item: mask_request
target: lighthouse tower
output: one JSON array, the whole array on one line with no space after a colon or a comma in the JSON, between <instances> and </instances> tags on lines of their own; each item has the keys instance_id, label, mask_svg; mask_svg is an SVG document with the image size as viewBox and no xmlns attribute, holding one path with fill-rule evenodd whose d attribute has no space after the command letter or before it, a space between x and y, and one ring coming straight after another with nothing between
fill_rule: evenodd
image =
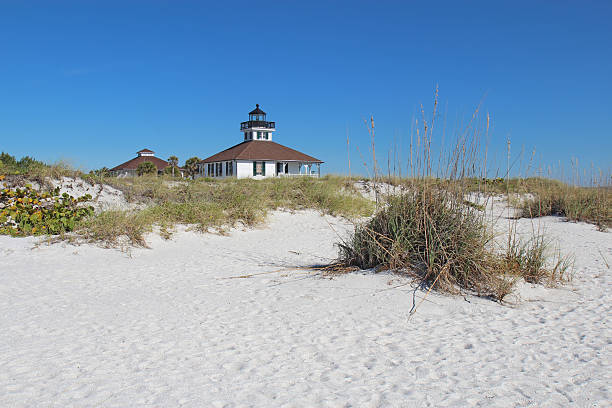
<instances>
[{"instance_id":1,"label":"lighthouse tower","mask_svg":"<svg viewBox=\"0 0 612 408\"><path fill-rule=\"evenodd\" d=\"M249 120L241 123L240 129L244 134L244 141L256 140L265 141L272 141L272 134L275 130L275 122L270 122L266 120L266 113L259 108L259 104L256 104L256 108L249 113Z\"/></svg>"}]
</instances>

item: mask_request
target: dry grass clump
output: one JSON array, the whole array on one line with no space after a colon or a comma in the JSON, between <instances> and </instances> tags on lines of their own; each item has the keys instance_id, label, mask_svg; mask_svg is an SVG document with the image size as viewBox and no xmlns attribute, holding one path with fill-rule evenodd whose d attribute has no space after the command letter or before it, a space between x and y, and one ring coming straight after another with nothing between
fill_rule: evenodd
<instances>
[{"instance_id":1,"label":"dry grass clump","mask_svg":"<svg viewBox=\"0 0 612 408\"><path fill-rule=\"evenodd\" d=\"M493 244L493 236L486 227L485 214L477 208L463 204L462 195L442 188L425 188L420 185L399 196L389 197L384 205L370 221L355 226L355 233L349 241L340 244L339 264L344 266L378 270L391 269L421 280L426 286L435 287L438 291L456 294L465 290L501 301L510 293L517 279L522 277L526 282L553 285L569 280L568 272L571 266L568 260L559 258L551 265L546 243L543 236L538 234L526 242L519 241L514 234L505 250L497 251Z\"/></svg>"},{"instance_id":2,"label":"dry grass clump","mask_svg":"<svg viewBox=\"0 0 612 408\"><path fill-rule=\"evenodd\" d=\"M525 242L516 239L514 235L508 245L503 261L505 270L507 274L523 278L526 282L538 284L545 284L553 286L559 283L567 282L571 280L572 261L571 257L564 257L558 254L551 263L547 253L549 244L545 239L543 235L537 235Z\"/></svg>"},{"instance_id":3,"label":"dry grass clump","mask_svg":"<svg viewBox=\"0 0 612 408\"><path fill-rule=\"evenodd\" d=\"M477 210L462 205L458 198L446 190L433 188L416 188L400 196L388 198L386 205L366 224L357 226L350 242L340 244L340 263L365 269L371 268L400 270L443 292L457 293L460 289L467 289L484 296L490 296L500 300L509 293L507 281L501 277L498 269L501 263L494 253L486 248L492 237L487 231L481 215Z\"/></svg>"},{"instance_id":4,"label":"dry grass clump","mask_svg":"<svg viewBox=\"0 0 612 408\"><path fill-rule=\"evenodd\" d=\"M76 230L78 237L93 242L98 242L110 247L118 245L122 239L127 240L128 245L146 247L146 243L144 235L152 230L153 223L144 212L131 212L125 211L114 210L103 212L87 219L80 223ZM63 236L62 239L70 239L76 237Z\"/></svg>"}]
</instances>

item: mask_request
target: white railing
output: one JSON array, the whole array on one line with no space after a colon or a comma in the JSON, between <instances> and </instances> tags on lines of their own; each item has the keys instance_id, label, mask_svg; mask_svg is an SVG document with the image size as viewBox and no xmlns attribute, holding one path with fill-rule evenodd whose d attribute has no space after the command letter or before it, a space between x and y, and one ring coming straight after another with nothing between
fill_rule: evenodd
<instances>
[{"instance_id":1,"label":"white railing","mask_svg":"<svg viewBox=\"0 0 612 408\"><path fill-rule=\"evenodd\" d=\"M319 177L319 174L317 173L309 173L311 174L305 173L296 174L286 173L278 173L277 175L280 177L298 177L302 176Z\"/></svg>"}]
</instances>

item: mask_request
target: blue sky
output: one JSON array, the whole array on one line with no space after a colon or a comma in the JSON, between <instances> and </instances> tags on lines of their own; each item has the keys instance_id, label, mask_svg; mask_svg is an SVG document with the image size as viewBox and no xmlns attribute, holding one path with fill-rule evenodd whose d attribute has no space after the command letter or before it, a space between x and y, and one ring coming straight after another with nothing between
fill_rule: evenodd
<instances>
[{"instance_id":1,"label":"blue sky","mask_svg":"<svg viewBox=\"0 0 612 408\"><path fill-rule=\"evenodd\" d=\"M276 141L326 161L324 172L346 173L346 131L351 136L353 171L364 172L356 147L367 157L370 139L362 119L375 115L378 159L386 163L387 152L396 142L405 152L410 138L411 122L421 102L430 113L436 84L440 89L440 115L437 119L451 134L457 123L468 120L478 103L493 117L488 156L504 170L506 139L510 137L514 159L522 149L531 152L535 147L537 165L571 167L571 157L577 157L582 168L593 166L610 172L612 157L612 1L445 2L401 1L214 2L166 1L0 1L0 149L19 156L28 154L47 161L64 159L84 169L110 167L129 159L142 148L154 149L163 159L174 153L182 162L190 156L207 157L242 140L239 125L257 102L277 124Z\"/></svg>"}]
</instances>

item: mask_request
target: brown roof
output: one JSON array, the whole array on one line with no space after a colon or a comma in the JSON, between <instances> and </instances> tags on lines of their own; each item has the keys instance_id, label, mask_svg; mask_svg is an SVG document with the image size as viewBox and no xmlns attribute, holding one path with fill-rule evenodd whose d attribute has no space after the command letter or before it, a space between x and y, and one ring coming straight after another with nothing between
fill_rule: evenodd
<instances>
[{"instance_id":1,"label":"brown roof","mask_svg":"<svg viewBox=\"0 0 612 408\"><path fill-rule=\"evenodd\" d=\"M261 114L265 115L266 113L262 110L260 109L259 104L256 104L256 109L255 109L248 113L251 115L256 114Z\"/></svg>"},{"instance_id":2,"label":"brown roof","mask_svg":"<svg viewBox=\"0 0 612 408\"><path fill-rule=\"evenodd\" d=\"M162 170L169 166L169 163L163 160L153 156L139 156L132 159L111 169L111 171L124 170L136 170L139 164L147 161L151 162L156 166L158 170Z\"/></svg>"},{"instance_id":3,"label":"brown roof","mask_svg":"<svg viewBox=\"0 0 612 408\"><path fill-rule=\"evenodd\" d=\"M153 151L145 148L145 149L139 151L136 153L154 153Z\"/></svg>"},{"instance_id":4,"label":"brown roof","mask_svg":"<svg viewBox=\"0 0 612 408\"><path fill-rule=\"evenodd\" d=\"M203 160L203 163L224 161L229 160L266 160L289 161L300 161L305 162L324 163L317 159L290 148L271 141L255 140L249 140L236 145Z\"/></svg>"}]
</instances>

